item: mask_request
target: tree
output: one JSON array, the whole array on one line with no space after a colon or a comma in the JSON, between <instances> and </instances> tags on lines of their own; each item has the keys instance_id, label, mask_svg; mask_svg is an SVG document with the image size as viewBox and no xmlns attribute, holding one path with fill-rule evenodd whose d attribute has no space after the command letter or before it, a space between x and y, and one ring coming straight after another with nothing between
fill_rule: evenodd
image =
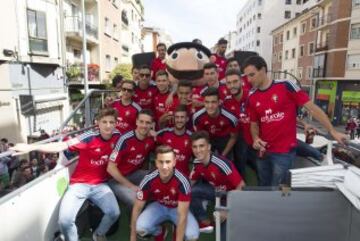
<instances>
[{"instance_id":1,"label":"tree","mask_svg":"<svg viewBox=\"0 0 360 241\"><path fill-rule=\"evenodd\" d=\"M118 64L112 71L110 76L111 80L115 75L119 74L123 76L125 80L126 79L131 80L132 78L131 72L132 66L131 64Z\"/></svg>"}]
</instances>

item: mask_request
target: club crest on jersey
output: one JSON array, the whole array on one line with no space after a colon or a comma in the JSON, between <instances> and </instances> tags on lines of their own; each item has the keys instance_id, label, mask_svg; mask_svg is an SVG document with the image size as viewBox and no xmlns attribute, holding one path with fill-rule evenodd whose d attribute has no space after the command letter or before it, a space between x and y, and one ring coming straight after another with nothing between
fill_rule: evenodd
<instances>
[{"instance_id":1,"label":"club crest on jersey","mask_svg":"<svg viewBox=\"0 0 360 241\"><path fill-rule=\"evenodd\" d=\"M177 194L176 193L176 190L173 188L171 188L170 191L172 194L173 195Z\"/></svg>"},{"instance_id":2,"label":"club crest on jersey","mask_svg":"<svg viewBox=\"0 0 360 241\"><path fill-rule=\"evenodd\" d=\"M130 111L126 111L125 114L125 116L129 116L130 115Z\"/></svg>"},{"instance_id":3,"label":"club crest on jersey","mask_svg":"<svg viewBox=\"0 0 360 241\"><path fill-rule=\"evenodd\" d=\"M260 106L260 102L256 102L256 105L254 106L259 107Z\"/></svg>"},{"instance_id":4,"label":"club crest on jersey","mask_svg":"<svg viewBox=\"0 0 360 241\"><path fill-rule=\"evenodd\" d=\"M216 178L216 174L213 172L210 173L211 176L213 176L211 177L215 179Z\"/></svg>"},{"instance_id":5,"label":"club crest on jersey","mask_svg":"<svg viewBox=\"0 0 360 241\"><path fill-rule=\"evenodd\" d=\"M273 94L271 98L272 98L272 99L276 104L278 101L278 96L275 94Z\"/></svg>"},{"instance_id":6,"label":"club crest on jersey","mask_svg":"<svg viewBox=\"0 0 360 241\"><path fill-rule=\"evenodd\" d=\"M185 146L188 146L189 145L189 141L187 140L185 140L184 143Z\"/></svg>"}]
</instances>

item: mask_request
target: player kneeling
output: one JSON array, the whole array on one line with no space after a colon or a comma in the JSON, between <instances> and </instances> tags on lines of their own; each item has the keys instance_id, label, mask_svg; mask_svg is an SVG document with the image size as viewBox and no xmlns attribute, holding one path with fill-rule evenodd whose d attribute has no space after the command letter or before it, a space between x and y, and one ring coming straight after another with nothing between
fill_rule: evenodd
<instances>
[{"instance_id":1,"label":"player kneeling","mask_svg":"<svg viewBox=\"0 0 360 241\"><path fill-rule=\"evenodd\" d=\"M175 168L175 155L172 148L166 145L162 145L157 147L155 152L156 158L155 162L157 169L146 176L142 181L139 187L140 189L137 193L137 199L133 207L131 225L131 241L136 241L136 235L143 237L154 235L156 240L164 240L165 233L161 225L164 221L169 221L176 225L176 241L183 241L185 236L185 240L197 240L199 236L199 228L196 220L189 210L191 191L190 183L188 179ZM145 210L141 213L147 201L154 201L145 208Z\"/></svg>"}]
</instances>

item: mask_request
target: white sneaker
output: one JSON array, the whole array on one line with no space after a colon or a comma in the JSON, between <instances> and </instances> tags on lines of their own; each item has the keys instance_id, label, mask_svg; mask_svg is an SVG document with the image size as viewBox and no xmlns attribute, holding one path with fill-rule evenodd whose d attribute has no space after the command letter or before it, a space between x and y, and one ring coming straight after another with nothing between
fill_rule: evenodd
<instances>
[{"instance_id":1,"label":"white sneaker","mask_svg":"<svg viewBox=\"0 0 360 241\"><path fill-rule=\"evenodd\" d=\"M92 238L93 240L94 241L107 241L107 239L105 235L98 235L94 233L93 234Z\"/></svg>"}]
</instances>

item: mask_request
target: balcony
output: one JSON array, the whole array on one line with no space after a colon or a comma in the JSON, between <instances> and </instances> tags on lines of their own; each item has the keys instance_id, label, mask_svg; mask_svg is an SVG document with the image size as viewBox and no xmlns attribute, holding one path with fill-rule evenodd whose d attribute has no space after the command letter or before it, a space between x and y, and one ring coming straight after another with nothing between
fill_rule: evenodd
<instances>
[{"instance_id":1,"label":"balcony","mask_svg":"<svg viewBox=\"0 0 360 241\"><path fill-rule=\"evenodd\" d=\"M327 39L326 41L320 42L316 44L316 48L315 51L318 52L328 50L329 46L327 45L329 45L329 41Z\"/></svg>"},{"instance_id":2,"label":"balcony","mask_svg":"<svg viewBox=\"0 0 360 241\"><path fill-rule=\"evenodd\" d=\"M317 28L323 27L329 24L329 22L330 24L332 20L332 16L331 14L327 14L321 17L318 17L316 25Z\"/></svg>"},{"instance_id":3,"label":"balcony","mask_svg":"<svg viewBox=\"0 0 360 241\"><path fill-rule=\"evenodd\" d=\"M84 84L84 73L83 75L84 70L83 66L78 64L75 64L68 66L66 71L67 81L69 85L74 84ZM91 84L96 84L100 83L99 76L99 65L95 64L88 64L88 83Z\"/></svg>"},{"instance_id":4,"label":"balcony","mask_svg":"<svg viewBox=\"0 0 360 241\"><path fill-rule=\"evenodd\" d=\"M82 41L82 19L78 16L66 16L65 19L65 29L66 35L68 38L72 38L78 41ZM85 26L86 30L87 40L90 43L97 44L98 38L98 27L91 23L87 21L86 20Z\"/></svg>"},{"instance_id":5,"label":"balcony","mask_svg":"<svg viewBox=\"0 0 360 241\"><path fill-rule=\"evenodd\" d=\"M318 66L317 68L313 68L313 78L316 78L325 77L325 68L323 67Z\"/></svg>"},{"instance_id":6,"label":"balcony","mask_svg":"<svg viewBox=\"0 0 360 241\"><path fill-rule=\"evenodd\" d=\"M126 11L124 9L121 14L121 19L124 24L124 25L128 26L129 24L129 22Z\"/></svg>"}]
</instances>

